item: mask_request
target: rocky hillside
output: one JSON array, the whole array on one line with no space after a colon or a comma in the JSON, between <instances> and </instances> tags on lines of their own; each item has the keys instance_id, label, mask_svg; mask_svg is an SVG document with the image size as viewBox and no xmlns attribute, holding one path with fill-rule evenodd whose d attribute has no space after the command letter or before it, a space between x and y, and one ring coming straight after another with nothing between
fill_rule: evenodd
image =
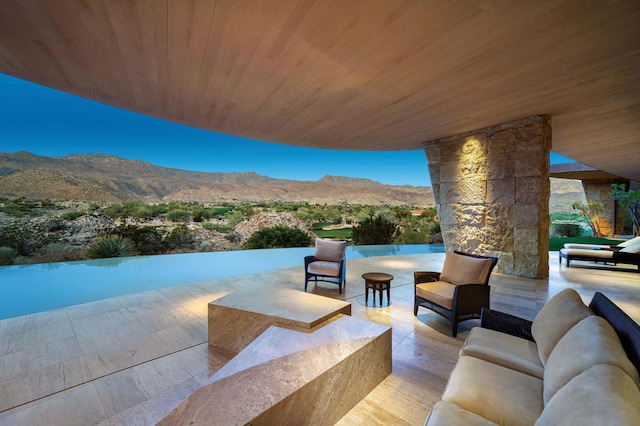
<instances>
[{"instance_id":1,"label":"rocky hillside","mask_svg":"<svg viewBox=\"0 0 640 426\"><path fill-rule=\"evenodd\" d=\"M577 212L570 206L576 201L586 202L586 198L584 192L581 182L582 181L565 179L551 178L551 193L549 203L549 208L550 212L565 213L575 213Z\"/></svg>"},{"instance_id":2,"label":"rocky hillside","mask_svg":"<svg viewBox=\"0 0 640 426\"><path fill-rule=\"evenodd\" d=\"M253 173L215 173L195 172L155 166L147 162L129 160L107 155L71 155L59 158L38 156L27 152L13 153L0 153L0 196L15 198L97 201L116 202L135 200L150 202L183 201L213 202L228 201L234 202L255 201L303 201L322 204L337 204L344 203L374 205L384 204L395 205L413 205L426 207L435 205L431 187L397 186L386 185L366 179L327 176L315 182L305 182L270 178Z\"/></svg>"}]
</instances>

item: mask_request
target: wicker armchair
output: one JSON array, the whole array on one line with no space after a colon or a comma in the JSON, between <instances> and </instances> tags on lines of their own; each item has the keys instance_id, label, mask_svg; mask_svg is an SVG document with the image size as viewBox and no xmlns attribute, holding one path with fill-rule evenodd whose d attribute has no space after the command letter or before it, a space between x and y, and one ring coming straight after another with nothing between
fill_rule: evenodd
<instances>
[{"instance_id":1,"label":"wicker armchair","mask_svg":"<svg viewBox=\"0 0 640 426\"><path fill-rule=\"evenodd\" d=\"M307 256L304 258L305 272L305 291L306 293L309 281L313 281L317 284L318 281L330 282L338 285L340 294L342 291L342 287L346 280L346 259L345 254L347 241L330 241L316 238L316 249L313 256Z\"/></svg>"},{"instance_id":2,"label":"wicker armchair","mask_svg":"<svg viewBox=\"0 0 640 426\"><path fill-rule=\"evenodd\" d=\"M430 309L448 319L452 324L452 336L457 336L457 326L460 321L480 317L481 309L490 307L490 288L488 284L491 273L499 260L495 257L481 256L456 251L446 253L446 257L442 272L432 272L418 271L414 272L415 295L414 302L414 315L417 315L420 306Z\"/></svg>"}]
</instances>

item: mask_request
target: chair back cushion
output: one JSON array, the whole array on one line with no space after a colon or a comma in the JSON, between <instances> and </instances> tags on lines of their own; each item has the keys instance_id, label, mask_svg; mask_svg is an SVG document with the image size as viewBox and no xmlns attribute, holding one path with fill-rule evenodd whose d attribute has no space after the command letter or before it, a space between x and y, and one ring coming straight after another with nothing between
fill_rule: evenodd
<instances>
[{"instance_id":1,"label":"chair back cushion","mask_svg":"<svg viewBox=\"0 0 640 426\"><path fill-rule=\"evenodd\" d=\"M469 284L483 284L486 282L492 266L492 259L488 258L480 258L462 255L451 252L446 252L445 260L440 278L441 281L445 281L456 285Z\"/></svg>"},{"instance_id":2,"label":"chair back cushion","mask_svg":"<svg viewBox=\"0 0 640 426\"><path fill-rule=\"evenodd\" d=\"M333 241L325 240L320 238L316 238L316 248L314 258L314 260L319 261L340 262L344 256L346 248L347 242L345 241Z\"/></svg>"},{"instance_id":3,"label":"chair back cushion","mask_svg":"<svg viewBox=\"0 0 640 426\"><path fill-rule=\"evenodd\" d=\"M640 242L640 236L630 239L625 241L617 245L616 247L623 247L621 248L627 247L633 244L638 243Z\"/></svg>"},{"instance_id":4,"label":"chair back cushion","mask_svg":"<svg viewBox=\"0 0 640 426\"><path fill-rule=\"evenodd\" d=\"M580 296L575 290L568 288L553 296L543 307L535 318L532 324L532 335L538 347L538 353L543 365L545 365L550 354L560 339L574 326L579 322L593 313L583 302Z\"/></svg>"}]
</instances>

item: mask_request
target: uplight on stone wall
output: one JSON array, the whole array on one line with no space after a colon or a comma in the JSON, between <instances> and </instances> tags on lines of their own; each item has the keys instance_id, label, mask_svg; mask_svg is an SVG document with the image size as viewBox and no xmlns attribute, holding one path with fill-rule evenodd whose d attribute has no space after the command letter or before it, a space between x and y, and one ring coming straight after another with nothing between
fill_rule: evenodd
<instances>
[{"instance_id":1,"label":"uplight on stone wall","mask_svg":"<svg viewBox=\"0 0 640 426\"><path fill-rule=\"evenodd\" d=\"M543 278L548 276L549 200L550 191L549 170L549 154L551 147L551 134L550 119L544 115L520 120L428 142L424 146L445 245L449 251L455 249L481 254L495 255L499 257L497 272L533 278Z\"/></svg>"}]
</instances>

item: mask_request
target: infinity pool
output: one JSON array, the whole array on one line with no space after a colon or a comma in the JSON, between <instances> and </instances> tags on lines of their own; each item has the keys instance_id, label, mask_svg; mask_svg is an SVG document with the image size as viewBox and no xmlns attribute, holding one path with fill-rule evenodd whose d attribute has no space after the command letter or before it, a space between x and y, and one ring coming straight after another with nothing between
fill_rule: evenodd
<instances>
[{"instance_id":1,"label":"infinity pool","mask_svg":"<svg viewBox=\"0 0 640 426\"><path fill-rule=\"evenodd\" d=\"M314 248L295 248L291 249L269 249L148 256L17 266L0 266L0 320L104 299L129 294L270 270L300 266L304 256L313 254ZM346 259L354 259L376 256L428 253L444 253L444 245L386 245L382 246L347 246Z\"/></svg>"}]
</instances>

